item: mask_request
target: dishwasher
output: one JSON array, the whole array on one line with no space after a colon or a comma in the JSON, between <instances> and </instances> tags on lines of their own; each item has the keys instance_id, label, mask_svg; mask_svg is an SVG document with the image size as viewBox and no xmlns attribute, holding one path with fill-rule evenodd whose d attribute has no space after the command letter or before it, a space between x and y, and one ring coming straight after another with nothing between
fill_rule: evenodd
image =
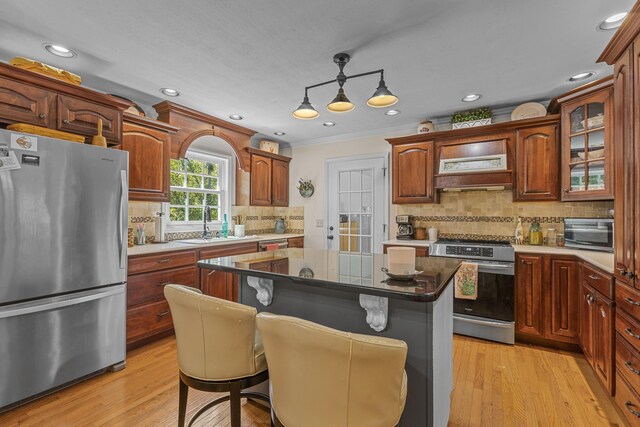
<instances>
[{"instance_id":1,"label":"dishwasher","mask_svg":"<svg viewBox=\"0 0 640 427\"><path fill-rule=\"evenodd\" d=\"M288 248L288 239L275 239L273 240L267 240L259 242L258 247L259 252L275 250L284 249Z\"/></svg>"}]
</instances>

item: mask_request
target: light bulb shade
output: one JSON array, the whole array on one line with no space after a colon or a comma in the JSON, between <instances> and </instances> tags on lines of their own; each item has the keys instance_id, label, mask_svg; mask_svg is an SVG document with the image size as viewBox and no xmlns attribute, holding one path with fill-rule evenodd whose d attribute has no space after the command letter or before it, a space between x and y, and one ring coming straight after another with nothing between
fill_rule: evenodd
<instances>
[{"instance_id":1,"label":"light bulb shade","mask_svg":"<svg viewBox=\"0 0 640 427\"><path fill-rule=\"evenodd\" d=\"M327 105L327 110L331 112L338 113L342 113L349 112L355 109L355 105L351 103L344 93L343 88L340 88L337 95L331 103Z\"/></svg>"},{"instance_id":2,"label":"light bulb shade","mask_svg":"<svg viewBox=\"0 0 640 427\"><path fill-rule=\"evenodd\" d=\"M317 118L319 114L310 103L308 98L309 97L305 96L301 105L292 113L295 118L303 120L309 120Z\"/></svg>"},{"instance_id":3,"label":"light bulb shade","mask_svg":"<svg viewBox=\"0 0 640 427\"><path fill-rule=\"evenodd\" d=\"M377 89L372 96L368 99L367 104L368 106L376 108L382 108L391 106L396 104L399 99L388 90L385 84L384 80L381 79L379 85Z\"/></svg>"}]
</instances>

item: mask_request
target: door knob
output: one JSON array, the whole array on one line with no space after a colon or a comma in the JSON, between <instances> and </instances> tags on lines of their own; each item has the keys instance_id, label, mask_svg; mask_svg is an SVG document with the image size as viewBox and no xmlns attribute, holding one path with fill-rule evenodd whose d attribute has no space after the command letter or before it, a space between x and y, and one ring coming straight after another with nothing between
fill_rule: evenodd
<instances>
[{"instance_id":1,"label":"door knob","mask_svg":"<svg viewBox=\"0 0 640 427\"><path fill-rule=\"evenodd\" d=\"M328 234L327 239L332 240L334 239L334 236L333 235L329 235Z\"/></svg>"},{"instance_id":2,"label":"door knob","mask_svg":"<svg viewBox=\"0 0 640 427\"><path fill-rule=\"evenodd\" d=\"M333 226L329 226L329 230L332 231L334 230L334 227Z\"/></svg>"}]
</instances>

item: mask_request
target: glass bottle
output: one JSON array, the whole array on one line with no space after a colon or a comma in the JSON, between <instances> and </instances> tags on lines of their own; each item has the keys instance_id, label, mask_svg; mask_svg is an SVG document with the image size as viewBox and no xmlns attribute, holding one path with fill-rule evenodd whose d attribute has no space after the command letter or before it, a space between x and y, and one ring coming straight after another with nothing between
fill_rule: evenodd
<instances>
[{"instance_id":1,"label":"glass bottle","mask_svg":"<svg viewBox=\"0 0 640 427\"><path fill-rule=\"evenodd\" d=\"M530 229L529 234L529 241L530 245L542 245L543 241L543 234L539 223L537 222L533 222Z\"/></svg>"},{"instance_id":2,"label":"glass bottle","mask_svg":"<svg viewBox=\"0 0 640 427\"><path fill-rule=\"evenodd\" d=\"M547 231L547 245L550 246L556 246L557 242L557 234L556 229L550 227Z\"/></svg>"},{"instance_id":3,"label":"glass bottle","mask_svg":"<svg viewBox=\"0 0 640 427\"><path fill-rule=\"evenodd\" d=\"M227 215L225 212L222 226L222 236L223 238L227 238L228 236L228 226Z\"/></svg>"}]
</instances>

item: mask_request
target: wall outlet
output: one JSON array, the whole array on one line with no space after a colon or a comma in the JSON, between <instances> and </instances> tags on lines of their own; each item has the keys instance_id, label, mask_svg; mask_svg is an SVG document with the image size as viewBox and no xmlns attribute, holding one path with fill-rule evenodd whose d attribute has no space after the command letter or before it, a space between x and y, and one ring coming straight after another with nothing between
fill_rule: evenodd
<instances>
[{"instance_id":1,"label":"wall outlet","mask_svg":"<svg viewBox=\"0 0 640 427\"><path fill-rule=\"evenodd\" d=\"M324 220L322 219L316 219L316 227L324 227Z\"/></svg>"}]
</instances>

